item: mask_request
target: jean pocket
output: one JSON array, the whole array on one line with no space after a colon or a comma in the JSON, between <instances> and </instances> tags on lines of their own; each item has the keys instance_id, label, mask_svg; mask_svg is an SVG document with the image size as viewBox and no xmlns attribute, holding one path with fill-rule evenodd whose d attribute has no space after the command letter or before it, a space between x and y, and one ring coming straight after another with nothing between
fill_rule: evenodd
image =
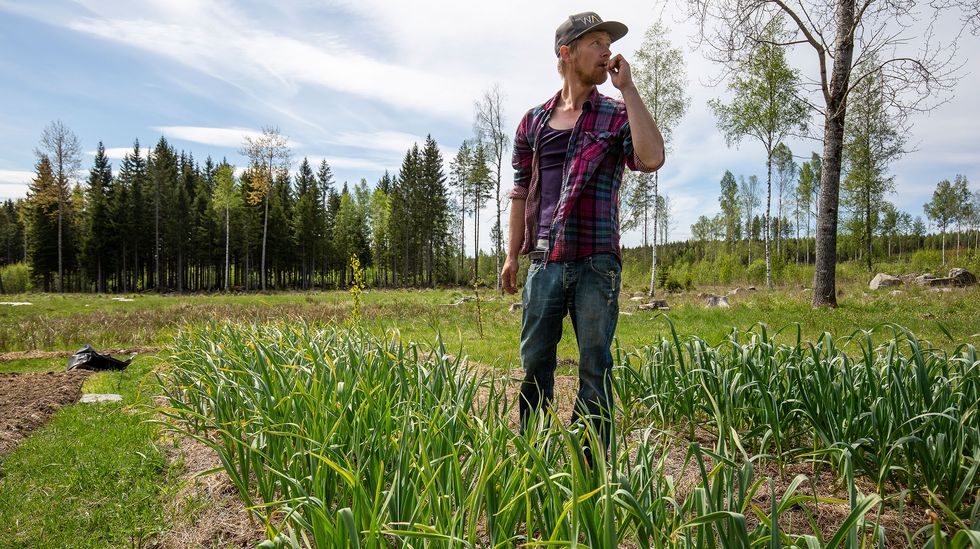
<instances>
[{"instance_id":1,"label":"jean pocket","mask_svg":"<svg viewBox=\"0 0 980 549\"><path fill-rule=\"evenodd\" d=\"M599 254L590 257L588 262L591 270L595 273L614 281L618 280L621 274L621 266L615 255L611 254Z\"/></svg>"}]
</instances>

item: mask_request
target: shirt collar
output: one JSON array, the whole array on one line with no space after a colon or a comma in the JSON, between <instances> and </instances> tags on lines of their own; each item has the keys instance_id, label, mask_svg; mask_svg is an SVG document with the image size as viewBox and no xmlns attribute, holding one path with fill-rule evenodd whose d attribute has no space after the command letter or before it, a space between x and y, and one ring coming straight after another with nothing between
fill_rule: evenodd
<instances>
[{"instance_id":1,"label":"shirt collar","mask_svg":"<svg viewBox=\"0 0 980 549\"><path fill-rule=\"evenodd\" d=\"M583 109L587 104L590 110L593 109L600 99L600 95L597 86L593 86L592 92L589 95L583 104ZM559 100L561 99L562 90L559 90L549 101L544 104L544 110L551 113Z\"/></svg>"}]
</instances>

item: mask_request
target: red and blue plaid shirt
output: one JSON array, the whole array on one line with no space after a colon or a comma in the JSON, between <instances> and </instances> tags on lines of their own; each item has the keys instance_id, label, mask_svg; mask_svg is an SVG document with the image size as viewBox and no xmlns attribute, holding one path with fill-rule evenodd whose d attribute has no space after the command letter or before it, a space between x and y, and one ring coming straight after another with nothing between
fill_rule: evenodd
<instances>
[{"instance_id":1,"label":"red and blue plaid shirt","mask_svg":"<svg viewBox=\"0 0 980 549\"><path fill-rule=\"evenodd\" d=\"M624 165L635 171L655 171L642 164L635 154L624 102L602 95L595 88L585 103L571 135L565 161L561 192L549 233L549 250L546 261L569 261L600 253L612 253L621 258L619 226L619 190L623 174ZM547 102L528 111L522 119L516 133L512 163L515 170L514 187L509 196L513 199L526 199L524 241L520 253L527 254L535 248L541 198L538 139L560 97L560 92Z\"/></svg>"}]
</instances>

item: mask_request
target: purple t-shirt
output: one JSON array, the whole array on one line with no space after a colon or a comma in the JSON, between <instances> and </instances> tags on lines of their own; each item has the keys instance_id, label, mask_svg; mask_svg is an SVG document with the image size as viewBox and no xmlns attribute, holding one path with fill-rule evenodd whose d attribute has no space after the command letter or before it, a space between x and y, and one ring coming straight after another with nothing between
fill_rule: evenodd
<instances>
[{"instance_id":1,"label":"purple t-shirt","mask_svg":"<svg viewBox=\"0 0 980 549\"><path fill-rule=\"evenodd\" d=\"M554 213L560 197L566 154L571 134L571 129L563 130L555 130L545 123L540 135L539 162L541 193L540 212L537 239L548 239Z\"/></svg>"}]
</instances>

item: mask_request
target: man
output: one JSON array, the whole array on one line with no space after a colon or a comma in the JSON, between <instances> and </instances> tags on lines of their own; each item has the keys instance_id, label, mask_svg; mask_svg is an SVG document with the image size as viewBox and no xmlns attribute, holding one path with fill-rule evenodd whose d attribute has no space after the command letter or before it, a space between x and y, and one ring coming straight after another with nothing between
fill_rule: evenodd
<instances>
[{"instance_id":1,"label":"man","mask_svg":"<svg viewBox=\"0 0 980 549\"><path fill-rule=\"evenodd\" d=\"M603 22L593 11L570 16L556 30L555 47L563 88L548 101L528 111L519 124L514 144L513 163L515 174L510 221L508 253L501 275L503 288L515 294L519 255L529 255L531 264L522 296L523 312L520 352L525 375L519 401L522 433L532 412L548 406L553 397L556 350L565 314L570 314L579 349L579 390L573 420L587 416L607 449L609 444L613 399L610 380L612 361L610 349L618 318L621 264L618 195L624 167L647 172L659 169L664 161L664 140L632 81L629 65L622 55L611 56L610 44L627 34L627 26L614 21ZM623 95L622 101L601 95L596 88L608 78ZM585 458L593 462L588 445Z\"/></svg>"}]
</instances>

